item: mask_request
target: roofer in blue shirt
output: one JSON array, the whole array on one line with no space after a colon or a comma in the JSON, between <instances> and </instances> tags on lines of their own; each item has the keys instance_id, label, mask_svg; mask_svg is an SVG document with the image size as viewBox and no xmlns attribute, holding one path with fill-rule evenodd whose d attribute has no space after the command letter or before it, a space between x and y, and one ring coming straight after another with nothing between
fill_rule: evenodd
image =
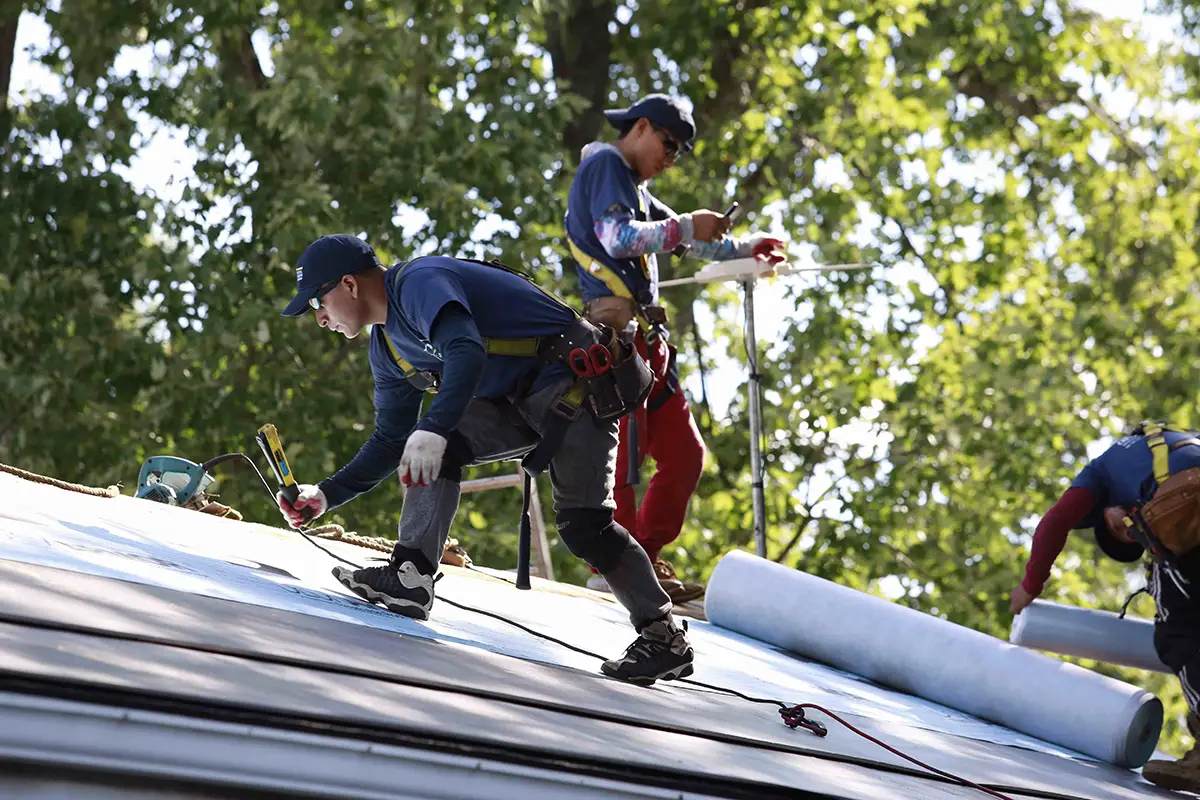
<instances>
[{"instance_id":1,"label":"roofer in blue shirt","mask_svg":"<svg viewBox=\"0 0 1200 800\"><path fill-rule=\"evenodd\" d=\"M620 330L636 323L636 344L657 377L646 405L636 412L632 429L628 418L621 420L616 479L616 518L647 551L663 586L675 602L685 602L703 594L703 587L679 581L671 564L660 557L660 550L679 536L703 468L706 449L679 383L674 346L667 344L666 312L658 303L658 255L686 246L689 256L709 260L755 257L765 262L764 269L786 260L781 240L761 234L739 239L726 236L732 220L721 214L703 209L680 215L652 196L645 183L671 167L683 152L691 151L696 129L691 114L678 99L652 93L626 109L604 111L605 117L620 133L616 144L593 142L583 149L580 166L569 191L566 233L576 263L587 318ZM628 461L636 458L633 475L647 454L655 459L656 470L638 507ZM595 588L605 588L602 577L588 582Z\"/></svg>"},{"instance_id":2,"label":"roofer in blue shirt","mask_svg":"<svg viewBox=\"0 0 1200 800\"><path fill-rule=\"evenodd\" d=\"M369 360L374 377L375 430L351 462L317 485L303 485L294 506L280 495L279 508L294 526L369 491L397 470L408 488L400 515L398 539L388 564L361 569L333 568L336 578L359 596L414 619L427 620L434 600L434 576L459 503L463 467L524 457L527 471L549 468L559 533L567 548L605 575L640 635L621 658L605 662L600 669L609 676L644 684L692 674L693 649L671 614L671 601L660 586L645 552L612 517L617 418L649 391L652 375L631 344L592 324L520 274L501 265L431 255L385 269L367 243L348 235L331 235L311 243L297 262L298 291L282 314L296 317L312 309L318 325L353 339L369 324ZM437 391L423 416L419 413L426 389Z\"/></svg>"},{"instance_id":3,"label":"roofer in blue shirt","mask_svg":"<svg viewBox=\"0 0 1200 800\"><path fill-rule=\"evenodd\" d=\"M1017 615L1040 593L1072 529L1091 529L1101 551L1117 561L1133 564L1149 553L1147 591L1155 601L1154 645L1160 660L1178 676L1189 710L1187 725L1194 738L1200 741L1200 440L1195 432L1180 430L1161 422L1145 422L1120 439L1084 467L1036 528L1024 579L1010 594L1010 609ZM1143 768L1143 776L1161 787L1200 792L1200 744L1178 761L1150 760Z\"/></svg>"}]
</instances>

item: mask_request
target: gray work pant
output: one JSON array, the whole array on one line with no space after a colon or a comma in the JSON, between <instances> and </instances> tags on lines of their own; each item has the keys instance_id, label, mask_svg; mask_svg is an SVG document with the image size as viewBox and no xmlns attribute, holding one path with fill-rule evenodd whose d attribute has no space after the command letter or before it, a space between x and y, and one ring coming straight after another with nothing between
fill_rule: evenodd
<instances>
[{"instance_id":1,"label":"gray work pant","mask_svg":"<svg viewBox=\"0 0 1200 800\"><path fill-rule=\"evenodd\" d=\"M613 495L618 437L617 422L601 424L585 412L569 425L561 447L548 466L556 514L566 509L616 509ZM548 408L571 387L571 379L565 379L525 398L516 408L525 426L514 424L511 405L477 398L472 401L456 430L470 447L471 459L464 467L520 458L536 446ZM432 565L439 563L460 499L460 482L439 478L430 485L410 487L406 492L399 527L398 545L421 551ZM618 527L602 535L622 535L625 543L617 563L603 574L613 593L629 613L635 627L662 617L672 609L671 601L659 583L644 548ZM581 534L600 537L601 529Z\"/></svg>"}]
</instances>

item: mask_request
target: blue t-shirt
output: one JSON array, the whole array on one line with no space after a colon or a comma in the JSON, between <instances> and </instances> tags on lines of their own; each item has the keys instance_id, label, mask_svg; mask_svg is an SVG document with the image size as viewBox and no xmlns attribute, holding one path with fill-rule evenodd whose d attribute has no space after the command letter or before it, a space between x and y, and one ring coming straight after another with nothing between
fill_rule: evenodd
<instances>
[{"instance_id":1,"label":"blue t-shirt","mask_svg":"<svg viewBox=\"0 0 1200 800\"><path fill-rule=\"evenodd\" d=\"M1096 501L1094 508L1077 527L1090 529L1101 523L1104 508L1115 506L1139 507L1151 498L1156 487L1153 475L1153 462L1150 449L1143 435L1131 435L1120 439L1098 457L1085 466L1072 482L1071 486L1084 488L1092 494ZM1183 446L1169 453L1168 465L1172 474L1190 468L1200 466L1200 446ZM1191 438L1194 434L1165 431L1164 439L1168 447L1181 439Z\"/></svg>"},{"instance_id":2,"label":"blue t-shirt","mask_svg":"<svg viewBox=\"0 0 1200 800\"><path fill-rule=\"evenodd\" d=\"M594 228L595 221L615 206L628 212L638 221L664 220L676 216L672 210L653 197L645 186L636 182L636 175L613 146L603 146L583 160L570 187L565 227L569 238L591 263L578 263L577 270L584 302L614 293L598 275L597 263L606 266L615 272L639 303L652 304L658 300L658 268L655 253L631 259L617 259L608 254L597 237Z\"/></svg>"},{"instance_id":3,"label":"blue t-shirt","mask_svg":"<svg viewBox=\"0 0 1200 800\"><path fill-rule=\"evenodd\" d=\"M539 338L557 334L574 320L574 313L563 304L522 277L501 269L447 257L429 256L390 268L385 275L389 308L385 325L372 330L370 360L376 380L391 383L404 373L391 356L384 334L413 368L437 372L442 371L442 359L430 341L431 329L440 312L449 304L458 304L470 314L481 336L488 339ZM521 380L539 367L537 357L489 355L474 397L499 398L513 394ZM538 374L536 388L566 373L564 366L554 365Z\"/></svg>"}]
</instances>

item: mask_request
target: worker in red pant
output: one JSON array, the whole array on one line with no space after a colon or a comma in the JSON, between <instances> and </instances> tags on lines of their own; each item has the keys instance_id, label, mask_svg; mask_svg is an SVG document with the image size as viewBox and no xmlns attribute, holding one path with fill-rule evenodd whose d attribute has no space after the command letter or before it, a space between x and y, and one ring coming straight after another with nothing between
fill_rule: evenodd
<instances>
[{"instance_id":1,"label":"worker in red pant","mask_svg":"<svg viewBox=\"0 0 1200 800\"><path fill-rule=\"evenodd\" d=\"M621 421L615 497L617 505L616 518L648 552L663 588L676 604L703 596L704 587L679 581L671 564L660 557L661 549L678 537L703 469L705 447L678 379L675 347L667 343L666 312L658 303L657 253L669 253L684 245L691 256L708 261L755 257L764 262L764 271L786 260L781 240L761 234L739 239L727 235L732 220L706 208L680 215L653 197L645 183L672 166L683 152L691 150L696 131L691 114L678 99L654 93L625 109L604 111L605 117L620 133L615 144L593 142L583 149L580 166L570 189L565 223L568 243L576 261L585 313L593 322L609 325L619 331L635 326L637 347L656 373L656 382L643 409ZM658 465L638 508L629 463L635 449L638 468L648 454ZM596 574L588 586L604 589L602 577Z\"/></svg>"}]
</instances>

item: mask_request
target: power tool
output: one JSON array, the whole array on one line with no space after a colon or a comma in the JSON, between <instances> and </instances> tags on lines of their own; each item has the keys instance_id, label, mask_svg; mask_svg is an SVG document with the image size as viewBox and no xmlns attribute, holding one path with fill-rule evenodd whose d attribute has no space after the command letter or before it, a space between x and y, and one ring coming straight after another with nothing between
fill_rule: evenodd
<instances>
[{"instance_id":1,"label":"power tool","mask_svg":"<svg viewBox=\"0 0 1200 800\"><path fill-rule=\"evenodd\" d=\"M200 464L179 457L162 455L147 458L140 469L136 497L175 506L202 507L207 504L206 490L216 479L208 472L214 465L237 458L246 458L241 452L222 455Z\"/></svg>"},{"instance_id":2,"label":"power tool","mask_svg":"<svg viewBox=\"0 0 1200 800\"><path fill-rule=\"evenodd\" d=\"M235 459L245 460L254 470L267 492L273 497L274 493L252 460L243 453L228 453L199 464L180 457L163 455L146 458L139 473L136 497L166 504L200 510L220 516L242 519L240 512L210 500L205 492L215 479L209 472L216 464ZM299 494L299 487L292 473L274 425L267 423L260 428L255 438L266 456L278 481L282 494L293 506ZM307 522L312 520L312 509L299 509Z\"/></svg>"}]
</instances>

